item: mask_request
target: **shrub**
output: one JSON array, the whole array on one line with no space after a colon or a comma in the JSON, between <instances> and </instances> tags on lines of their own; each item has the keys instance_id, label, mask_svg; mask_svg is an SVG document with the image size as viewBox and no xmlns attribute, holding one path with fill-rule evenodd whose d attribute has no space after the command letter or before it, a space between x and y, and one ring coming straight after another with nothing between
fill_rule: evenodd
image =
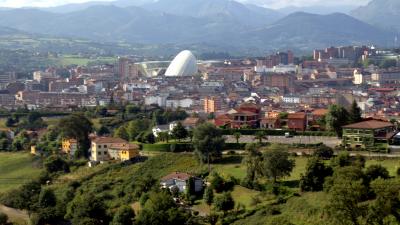
<instances>
[{"instance_id":1,"label":"shrub","mask_svg":"<svg viewBox=\"0 0 400 225\"><path fill-rule=\"evenodd\" d=\"M234 208L234 201L232 197L230 192L225 192L221 195L216 197L214 201L215 208L219 211L226 211L230 210Z\"/></svg>"},{"instance_id":2,"label":"shrub","mask_svg":"<svg viewBox=\"0 0 400 225\"><path fill-rule=\"evenodd\" d=\"M0 225L6 225L8 221L8 216L5 214L1 212L0 213Z\"/></svg>"}]
</instances>

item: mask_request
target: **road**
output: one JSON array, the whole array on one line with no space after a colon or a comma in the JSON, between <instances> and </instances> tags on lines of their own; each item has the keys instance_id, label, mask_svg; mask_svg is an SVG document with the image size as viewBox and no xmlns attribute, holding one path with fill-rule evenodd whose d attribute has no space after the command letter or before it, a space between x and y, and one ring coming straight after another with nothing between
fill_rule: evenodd
<instances>
[{"instance_id":1,"label":"road","mask_svg":"<svg viewBox=\"0 0 400 225\"><path fill-rule=\"evenodd\" d=\"M0 204L0 212L5 213L9 218L9 220L17 224L29 224L29 216L27 212L25 211L20 210L8 207L5 206Z\"/></svg>"},{"instance_id":2,"label":"road","mask_svg":"<svg viewBox=\"0 0 400 225\"><path fill-rule=\"evenodd\" d=\"M321 142L330 147L334 147L340 144L341 140L336 137L316 136L296 136L289 138L287 138L283 136L267 136L266 140L263 141L272 143L291 144L312 144L321 143ZM253 137L255 136L251 135L242 135L239 141L242 143L255 143L259 141ZM231 143L235 143L236 139L231 135L226 135L226 139L227 138L226 142Z\"/></svg>"}]
</instances>

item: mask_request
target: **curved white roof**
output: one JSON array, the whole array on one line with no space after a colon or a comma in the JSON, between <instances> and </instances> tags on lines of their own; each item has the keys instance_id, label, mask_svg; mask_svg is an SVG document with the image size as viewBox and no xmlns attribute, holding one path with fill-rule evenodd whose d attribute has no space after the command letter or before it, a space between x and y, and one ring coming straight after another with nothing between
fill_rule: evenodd
<instances>
[{"instance_id":1,"label":"curved white roof","mask_svg":"<svg viewBox=\"0 0 400 225\"><path fill-rule=\"evenodd\" d=\"M192 52L188 50L184 50L177 55L171 63L165 73L165 76L190 76L194 75L198 72L197 61L195 57L192 53Z\"/></svg>"}]
</instances>

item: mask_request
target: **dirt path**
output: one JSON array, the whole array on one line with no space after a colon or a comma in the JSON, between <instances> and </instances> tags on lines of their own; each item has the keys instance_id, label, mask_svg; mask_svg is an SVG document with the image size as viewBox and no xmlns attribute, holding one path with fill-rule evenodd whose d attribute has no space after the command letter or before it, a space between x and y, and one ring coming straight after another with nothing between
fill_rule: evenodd
<instances>
[{"instance_id":1,"label":"dirt path","mask_svg":"<svg viewBox=\"0 0 400 225\"><path fill-rule=\"evenodd\" d=\"M20 210L8 207L5 206L0 204L0 212L2 212L8 215L10 221L15 223L16 224L21 224L21 225L25 224L29 224L29 216L27 212L25 211Z\"/></svg>"}]
</instances>

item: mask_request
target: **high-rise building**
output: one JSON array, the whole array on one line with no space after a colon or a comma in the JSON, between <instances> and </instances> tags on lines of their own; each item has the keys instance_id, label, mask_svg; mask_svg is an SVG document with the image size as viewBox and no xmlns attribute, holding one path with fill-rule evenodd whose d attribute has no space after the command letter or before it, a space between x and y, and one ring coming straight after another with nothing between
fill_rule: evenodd
<instances>
[{"instance_id":1,"label":"high-rise building","mask_svg":"<svg viewBox=\"0 0 400 225\"><path fill-rule=\"evenodd\" d=\"M222 106L221 100L220 98L213 96L211 97L205 97L204 102L204 112L209 113L214 113L220 110L221 110L221 104Z\"/></svg>"}]
</instances>

